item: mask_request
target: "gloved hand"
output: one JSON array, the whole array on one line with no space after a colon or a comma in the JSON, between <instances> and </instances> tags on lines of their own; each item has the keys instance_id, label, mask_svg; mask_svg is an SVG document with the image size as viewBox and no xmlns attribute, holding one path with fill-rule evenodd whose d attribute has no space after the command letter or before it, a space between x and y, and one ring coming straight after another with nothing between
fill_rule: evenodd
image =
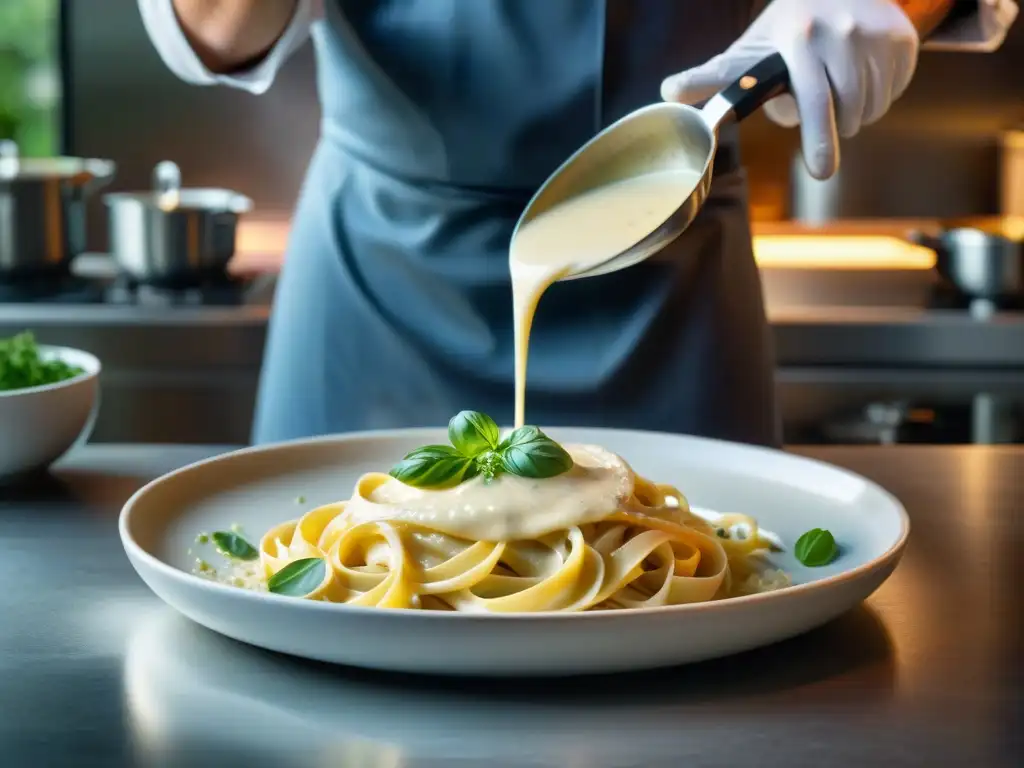
<instances>
[{"instance_id":1,"label":"gloved hand","mask_svg":"<svg viewBox=\"0 0 1024 768\"><path fill-rule=\"evenodd\" d=\"M919 40L915 27L894 0L774 0L741 37L724 52L697 67L665 79L661 88L662 99L692 104L703 101L742 75L749 67L778 50L789 68L793 96L778 97L764 106L767 114L774 122L789 127L800 124L804 160L811 175L822 180L831 176L838 168L839 158L837 133L846 138L881 118L907 87L916 68Z\"/></svg>"}]
</instances>

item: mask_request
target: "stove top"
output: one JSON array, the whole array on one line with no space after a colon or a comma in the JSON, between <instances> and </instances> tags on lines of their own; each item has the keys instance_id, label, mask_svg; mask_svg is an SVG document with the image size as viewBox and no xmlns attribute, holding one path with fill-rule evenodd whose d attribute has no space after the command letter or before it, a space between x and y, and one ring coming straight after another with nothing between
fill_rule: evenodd
<instances>
[{"instance_id":1,"label":"stove top","mask_svg":"<svg viewBox=\"0 0 1024 768\"><path fill-rule=\"evenodd\" d=\"M983 318L999 312L1015 312L1024 311L1024 297L1009 297L997 299L978 298L969 296L949 284L940 283L935 286L930 293L927 303L927 309L948 310L960 310L965 311L976 317Z\"/></svg>"},{"instance_id":2,"label":"stove top","mask_svg":"<svg viewBox=\"0 0 1024 768\"><path fill-rule=\"evenodd\" d=\"M109 285L105 293L104 301L113 304L128 304L144 306L235 306L244 303L247 282L222 274L217 276L186 282L170 282L159 284L141 283L127 276L122 275Z\"/></svg>"},{"instance_id":3,"label":"stove top","mask_svg":"<svg viewBox=\"0 0 1024 768\"><path fill-rule=\"evenodd\" d=\"M0 303L50 303L73 304L102 303L105 297L104 287L101 283L67 274L46 274L8 278L0 278Z\"/></svg>"},{"instance_id":4,"label":"stove top","mask_svg":"<svg viewBox=\"0 0 1024 768\"><path fill-rule=\"evenodd\" d=\"M236 306L244 303L248 281L221 275L194 281L159 284L143 284L122 275L113 280L91 279L65 274L42 275L0 279L0 304L28 303L41 304L95 304L153 306Z\"/></svg>"}]
</instances>

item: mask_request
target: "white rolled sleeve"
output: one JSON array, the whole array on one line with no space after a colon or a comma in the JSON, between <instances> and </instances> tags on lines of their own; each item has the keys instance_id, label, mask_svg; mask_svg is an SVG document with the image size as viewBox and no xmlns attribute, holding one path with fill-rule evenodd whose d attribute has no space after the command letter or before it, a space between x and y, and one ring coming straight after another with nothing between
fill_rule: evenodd
<instances>
[{"instance_id":1,"label":"white rolled sleeve","mask_svg":"<svg viewBox=\"0 0 1024 768\"><path fill-rule=\"evenodd\" d=\"M922 50L937 51L990 52L997 50L1003 43L1019 11L1018 3L1013 0L978 0L976 13L943 25L922 46Z\"/></svg>"},{"instance_id":2,"label":"white rolled sleeve","mask_svg":"<svg viewBox=\"0 0 1024 768\"><path fill-rule=\"evenodd\" d=\"M217 74L207 68L192 48L181 27L171 0L138 0L139 9L146 31L163 62L175 75L186 82L197 85L224 85L244 90L254 94L264 93L272 84L277 72L290 55L307 40L316 10L314 0L299 0L293 17L282 35L263 59L250 69L230 74Z\"/></svg>"}]
</instances>

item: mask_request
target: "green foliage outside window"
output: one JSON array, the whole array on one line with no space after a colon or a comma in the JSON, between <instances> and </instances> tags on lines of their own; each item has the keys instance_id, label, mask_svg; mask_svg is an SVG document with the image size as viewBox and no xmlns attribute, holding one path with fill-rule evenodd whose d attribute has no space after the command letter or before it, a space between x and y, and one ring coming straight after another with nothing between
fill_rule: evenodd
<instances>
[{"instance_id":1,"label":"green foliage outside window","mask_svg":"<svg viewBox=\"0 0 1024 768\"><path fill-rule=\"evenodd\" d=\"M59 87L58 37L58 0L0 0L0 139L15 139L21 154L27 156L43 156L55 154L59 151L58 128Z\"/></svg>"}]
</instances>

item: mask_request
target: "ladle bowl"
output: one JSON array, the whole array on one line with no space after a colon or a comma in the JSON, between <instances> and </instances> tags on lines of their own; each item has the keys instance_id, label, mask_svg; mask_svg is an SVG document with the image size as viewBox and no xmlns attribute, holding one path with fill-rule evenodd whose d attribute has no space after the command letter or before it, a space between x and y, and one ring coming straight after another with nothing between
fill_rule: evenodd
<instances>
[{"instance_id":1,"label":"ladle bowl","mask_svg":"<svg viewBox=\"0 0 1024 768\"><path fill-rule=\"evenodd\" d=\"M673 213L656 228L627 249L605 260L570 270L563 280L600 275L633 265L659 251L680 235L694 220L710 193L719 129L728 122L741 120L758 109L766 102L789 90L789 73L782 56L776 53L755 64L741 77L710 99L702 109L678 103L664 102L642 107L605 128L565 161L545 182L527 205L513 233L513 244L519 230L530 221L564 203L594 189L647 174L671 171L697 171L699 177L689 194L682 197Z\"/></svg>"}]
</instances>

